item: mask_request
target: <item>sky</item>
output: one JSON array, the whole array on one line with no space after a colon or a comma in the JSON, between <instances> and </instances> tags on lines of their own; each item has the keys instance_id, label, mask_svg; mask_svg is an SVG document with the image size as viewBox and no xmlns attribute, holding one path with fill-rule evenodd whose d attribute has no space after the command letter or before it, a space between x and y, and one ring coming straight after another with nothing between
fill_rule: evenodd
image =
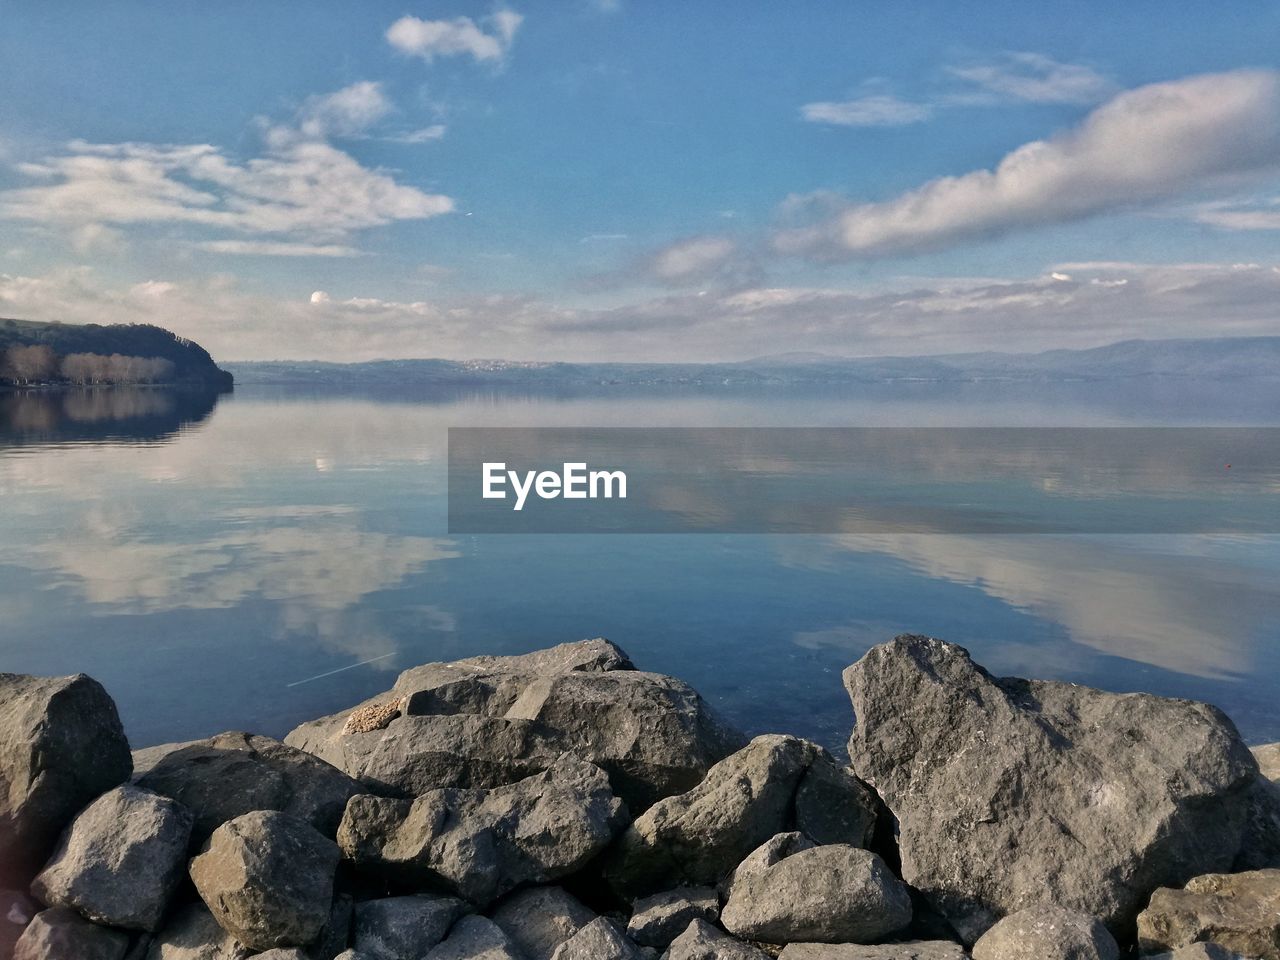
<instances>
[{"instance_id":1,"label":"sky","mask_svg":"<svg viewBox=\"0 0 1280 960\"><path fill-rule=\"evenodd\" d=\"M0 0L0 316L66 322L154 322L201 342L219 359L505 358L515 360L731 360L798 351L864 356L1091 346L1131 338L1280 335L1280 5L1230 1L1207 7L1163 2L1024 4L571 0L329 2Z\"/></svg>"}]
</instances>

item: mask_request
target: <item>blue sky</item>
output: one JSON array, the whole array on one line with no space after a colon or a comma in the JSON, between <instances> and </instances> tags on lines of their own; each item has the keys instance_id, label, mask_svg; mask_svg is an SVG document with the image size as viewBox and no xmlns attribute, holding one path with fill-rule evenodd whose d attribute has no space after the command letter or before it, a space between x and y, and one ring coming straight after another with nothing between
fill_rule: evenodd
<instances>
[{"instance_id":1,"label":"blue sky","mask_svg":"<svg viewBox=\"0 0 1280 960\"><path fill-rule=\"evenodd\" d=\"M1073 4L1053 11L1023 3L640 3L636 0L487 3L0 2L0 316L166 323L228 359L506 356L517 359L730 359L796 349L862 354L1083 346L1129 337L1277 334L1280 278L1280 7L1240 2L1204 11L1155 3Z\"/></svg>"}]
</instances>

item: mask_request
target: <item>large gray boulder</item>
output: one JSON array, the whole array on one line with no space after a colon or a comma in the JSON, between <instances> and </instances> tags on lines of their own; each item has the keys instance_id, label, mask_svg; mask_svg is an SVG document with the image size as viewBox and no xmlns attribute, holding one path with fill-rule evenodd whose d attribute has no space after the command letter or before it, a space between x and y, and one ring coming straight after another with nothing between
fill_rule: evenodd
<instances>
[{"instance_id":1,"label":"large gray boulder","mask_svg":"<svg viewBox=\"0 0 1280 960\"><path fill-rule=\"evenodd\" d=\"M844 844L815 846L804 841L803 835L796 833L776 836L750 855L734 873L720 920L726 930L744 939L772 943L809 942L844 943L877 943L911 922L912 908L909 892L875 853Z\"/></svg>"},{"instance_id":2,"label":"large gray boulder","mask_svg":"<svg viewBox=\"0 0 1280 960\"><path fill-rule=\"evenodd\" d=\"M1251 748L1259 767L1259 775L1250 792L1250 820L1242 850L1233 867L1234 871L1244 871L1280 866L1280 743Z\"/></svg>"},{"instance_id":3,"label":"large gray boulder","mask_svg":"<svg viewBox=\"0 0 1280 960\"><path fill-rule=\"evenodd\" d=\"M317 939L328 922L333 901L334 879L340 855L338 846L302 819L274 811L257 811L232 819L218 828L190 864L190 875L201 897L221 926L245 945L256 950L305 945Z\"/></svg>"},{"instance_id":4,"label":"large gray boulder","mask_svg":"<svg viewBox=\"0 0 1280 960\"><path fill-rule=\"evenodd\" d=\"M492 920L472 914L456 922L445 940L427 954L425 960L524 960L515 944Z\"/></svg>"},{"instance_id":5,"label":"large gray boulder","mask_svg":"<svg viewBox=\"0 0 1280 960\"><path fill-rule=\"evenodd\" d=\"M514 782L546 768L566 752L600 766L609 775L614 791L636 812L660 798L684 791L700 781L711 765L741 745L742 737L724 724L689 685L669 677L636 671L622 651L605 640L592 640L516 657L489 657L420 666L403 672L392 689L345 712L298 726L285 742L315 754L361 781L368 792L405 798L448 787L489 788Z\"/></svg>"},{"instance_id":6,"label":"large gray boulder","mask_svg":"<svg viewBox=\"0 0 1280 960\"><path fill-rule=\"evenodd\" d=\"M695 919L683 933L673 941L668 950L663 956L663 960L769 960L768 955L759 949L736 939L703 920Z\"/></svg>"},{"instance_id":7,"label":"large gray boulder","mask_svg":"<svg viewBox=\"0 0 1280 960\"><path fill-rule=\"evenodd\" d=\"M626 897L640 896L682 885L714 885L726 877L750 852L776 834L798 829L817 842L865 846L875 831L878 802L868 786L835 764L830 755L813 743L789 736L762 736L714 766L702 782L686 793L662 800L636 819L607 859L606 872L612 887Z\"/></svg>"},{"instance_id":8,"label":"large gray boulder","mask_svg":"<svg viewBox=\"0 0 1280 960\"><path fill-rule=\"evenodd\" d=\"M149 771L137 779L138 785L179 801L194 813L193 845L200 845L219 825L252 811L273 810L301 818L329 837L333 836L349 798L364 791L353 779L308 753L266 737L240 732L230 732L178 747L158 757Z\"/></svg>"},{"instance_id":9,"label":"large gray boulder","mask_svg":"<svg viewBox=\"0 0 1280 960\"><path fill-rule=\"evenodd\" d=\"M534 887L515 893L498 905L491 915L493 920L507 935L528 960L551 960L556 949L596 918L596 914L560 887Z\"/></svg>"},{"instance_id":10,"label":"large gray boulder","mask_svg":"<svg viewBox=\"0 0 1280 960\"><path fill-rule=\"evenodd\" d=\"M429 895L416 895L383 898L356 904L352 938L354 950L375 960L419 960L441 942L455 922L467 912L466 906L457 898Z\"/></svg>"},{"instance_id":11,"label":"large gray boulder","mask_svg":"<svg viewBox=\"0 0 1280 960\"><path fill-rule=\"evenodd\" d=\"M129 945L129 935L125 932L95 925L69 908L56 907L41 912L35 916L16 943L12 960L123 960Z\"/></svg>"},{"instance_id":12,"label":"large gray boulder","mask_svg":"<svg viewBox=\"0 0 1280 960\"><path fill-rule=\"evenodd\" d=\"M175 912L152 941L146 955L146 960L246 960L253 952L236 940L232 934L224 930L203 903L193 903Z\"/></svg>"},{"instance_id":13,"label":"large gray boulder","mask_svg":"<svg viewBox=\"0 0 1280 960\"><path fill-rule=\"evenodd\" d=\"M720 902L716 890L711 887L685 887L662 892L635 901L626 934L637 944L664 949L696 918L712 922L718 921L720 912Z\"/></svg>"},{"instance_id":14,"label":"large gray boulder","mask_svg":"<svg viewBox=\"0 0 1280 960\"><path fill-rule=\"evenodd\" d=\"M154 932L158 930L173 892L183 876L193 816L176 801L127 784L105 793L82 811L64 833L51 860L33 882L32 891L44 904L74 908L96 923Z\"/></svg>"},{"instance_id":15,"label":"large gray boulder","mask_svg":"<svg viewBox=\"0 0 1280 960\"><path fill-rule=\"evenodd\" d=\"M1146 960L1256 960L1256 958L1248 958L1213 943L1199 943L1179 948L1169 953L1153 954L1146 955Z\"/></svg>"},{"instance_id":16,"label":"large gray boulder","mask_svg":"<svg viewBox=\"0 0 1280 960\"><path fill-rule=\"evenodd\" d=\"M1016 912L1000 920L975 943L972 952L974 960L1119 960L1120 950L1115 940L1102 923L1095 918L1051 905L1037 905Z\"/></svg>"},{"instance_id":17,"label":"large gray boulder","mask_svg":"<svg viewBox=\"0 0 1280 960\"><path fill-rule=\"evenodd\" d=\"M0 887L22 889L45 861L64 827L78 811L100 794L130 779L131 753L114 703L100 684L86 676L46 678L0 673Z\"/></svg>"},{"instance_id":18,"label":"large gray boulder","mask_svg":"<svg viewBox=\"0 0 1280 960\"><path fill-rule=\"evenodd\" d=\"M42 908L24 892L0 889L0 958L11 956L14 945L32 919Z\"/></svg>"},{"instance_id":19,"label":"large gray boulder","mask_svg":"<svg viewBox=\"0 0 1280 960\"><path fill-rule=\"evenodd\" d=\"M481 907L523 884L549 882L576 872L604 850L627 821L624 805L612 794L607 776L593 764L565 758L538 774L508 786L485 790L448 789L432 791L412 801L362 795L349 803L337 836L344 854L362 874L406 886L432 887L460 895Z\"/></svg>"},{"instance_id":20,"label":"large gray boulder","mask_svg":"<svg viewBox=\"0 0 1280 960\"><path fill-rule=\"evenodd\" d=\"M1158 889L1152 897L1149 905L1138 918L1139 944L1144 953L1157 953L1207 941L1259 960L1280 960L1280 870L1270 869L1236 874L1207 875L1194 878L1181 889Z\"/></svg>"},{"instance_id":21,"label":"large gray boulder","mask_svg":"<svg viewBox=\"0 0 1280 960\"><path fill-rule=\"evenodd\" d=\"M780 960L968 960L968 955L960 944L947 941L916 941L910 942L873 945L798 943L788 944L780 954Z\"/></svg>"},{"instance_id":22,"label":"large gray boulder","mask_svg":"<svg viewBox=\"0 0 1280 960\"><path fill-rule=\"evenodd\" d=\"M580 929L569 940L558 946L551 960L641 960L642 954L638 947L619 931L610 920L600 917Z\"/></svg>"},{"instance_id":23,"label":"large gray boulder","mask_svg":"<svg viewBox=\"0 0 1280 960\"><path fill-rule=\"evenodd\" d=\"M872 783L898 821L902 876L971 943L1004 914L1047 901L1100 918L1122 939L1131 935L1135 918L1156 887L1180 885L1197 874L1230 869L1245 839L1257 766L1231 722L1213 706L1140 694L1112 694L1070 684L995 678L973 662L965 649L928 637L904 636L874 648L843 674L857 720L849 748L854 767Z\"/></svg>"}]
</instances>

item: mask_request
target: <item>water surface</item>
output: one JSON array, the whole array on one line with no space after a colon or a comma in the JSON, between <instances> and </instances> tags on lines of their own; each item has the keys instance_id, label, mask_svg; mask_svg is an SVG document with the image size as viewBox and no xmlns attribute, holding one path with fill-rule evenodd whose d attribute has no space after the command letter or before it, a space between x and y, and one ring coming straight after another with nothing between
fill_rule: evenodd
<instances>
[{"instance_id":1,"label":"water surface","mask_svg":"<svg viewBox=\"0 0 1280 960\"><path fill-rule=\"evenodd\" d=\"M446 519L446 428L453 426L744 426L1280 425L1280 390L1251 384L888 385L826 392L681 390L527 395L405 389L393 395L243 388L217 402L154 391L0 396L0 670L43 674L90 673L113 693L135 746L244 728L279 736L299 722L385 690L407 665L480 653L515 652L588 636L607 636L627 649L640 666L685 678L749 732L788 731L840 748L853 720L838 675L870 646L901 632L924 632L966 645L991 670L1208 700L1226 709L1251 741L1280 740L1280 537L1257 535L448 535ZM1249 496L1280 495L1280 488L1254 477Z\"/></svg>"}]
</instances>

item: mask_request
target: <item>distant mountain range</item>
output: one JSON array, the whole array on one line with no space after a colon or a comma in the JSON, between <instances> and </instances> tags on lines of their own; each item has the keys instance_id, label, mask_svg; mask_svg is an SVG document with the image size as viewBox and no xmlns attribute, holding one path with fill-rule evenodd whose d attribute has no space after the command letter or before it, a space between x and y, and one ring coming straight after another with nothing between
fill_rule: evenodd
<instances>
[{"instance_id":1,"label":"distant mountain range","mask_svg":"<svg viewBox=\"0 0 1280 960\"><path fill-rule=\"evenodd\" d=\"M735 385L1006 381L1026 382L1114 381L1141 378L1233 379L1280 378L1280 337L1132 340L1092 349L1017 353L990 352L911 357L850 358L808 353L791 353L736 362L712 363L583 363L486 360L455 361L435 359L378 361L349 364L293 361L226 363L239 384L326 385L357 387L424 385L558 386Z\"/></svg>"}]
</instances>

